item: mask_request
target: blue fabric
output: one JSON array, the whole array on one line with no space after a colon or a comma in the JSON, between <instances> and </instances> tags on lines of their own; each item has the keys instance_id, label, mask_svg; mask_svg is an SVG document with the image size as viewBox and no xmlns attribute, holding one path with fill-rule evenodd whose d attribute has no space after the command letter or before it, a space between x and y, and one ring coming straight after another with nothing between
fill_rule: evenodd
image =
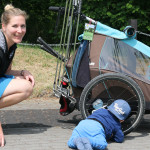
<instances>
[{"instance_id":1,"label":"blue fabric","mask_svg":"<svg viewBox=\"0 0 150 150\"><path fill-rule=\"evenodd\" d=\"M77 73L76 79L76 83L78 87L80 87L84 88L87 84L89 81L90 83L91 77L90 73L90 69L89 62L90 64L89 55L89 42L88 42L86 47L84 51L84 53L81 60L80 61L80 62Z\"/></svg>"},{"instance_id":2,"label":"blue fabric","mask_svg":"<svg viewBox=\"0 0 150 150\"><path fill-rule=\"evenodd\" d=\"M98 150L102 150L106 148L107 147L107 143L104 129L100 123L94 120L86 119L81 121L80 122L75 128L72 133L72 136L70 138L68 142L68 146L71 148L77 148L76 142L75 142L77 138L81 137L85 137L88 138L93 149L94 148Z\"/></svg>"},{"instance_id":3,"label":"blue fabric","mask_svg":"<svg viewBox=\"0 0 150 150\"><path fill-rule=\"evenodd\" d=\"M99 22L97 22L95 33L97 33L105 35L118 39L128 39L129 37L123 32L116 29L114 29L110 27Z\"/></svg>"},{"instance_id":4,"label":"blue fabric","mask_svg":"<svg viewBox=\"0 0 150 150\"><path fill-rule=\"evenodd\" d=\"M95 111L89 116L86 118L94 118L98 120L102 123L105 128L105 132L107 140L110 139L112 139L119 143L123 142L124 138L124 135L121 129L121 125L120 122L109 110L101 108L102 109L99 109Z\"/></svg>"},{"instance_id":5,"label":"blue fabric","mask_svg":"<svg viewBox=\"0 0 150 150\"><path fill-rule=\"evenodd\" d=\"M119 100L114 101L112 104L107 107L109 111L115 115L119 120L125 120L129 115L131 111L131 108L129 104L125 101L121 99L117 99Z\"/></svg>"},{"instance_id":6,"label":"blue fabric","mask_svg":"<svg viewBox=\"0 0 150 150\"><path fill-rule=\"evenodd\" d=\"M10 82L14 77L15 76L9 75L5 75L2 77L0 77L0 98L4 92L6 88Z\"/></svg>"},{"instance_id":7,"label":"blue fabric","mask_svg":"<svg viewBox=\"0 0 150 150\"><path fill-rule=\"evenodd\" d=\"M80 62L85 51L88 41L85 40L83 41L82 42L80 45L76 55L73 67L72 74L72 85L75 87L77 87L76 78L77 75Z\"/></svg>"},{"instance_id":8,"label":"blue fabric","mask_svg":"<svg viewBox=\"0 0 150 150\"><path fill-rule=\"evenodd\" d=\"M114 29L110 27L99 22L97 22L96 29L95 28L95 33L102 34L113 38L118 39L124 42L137 50L141 52L149 57L150 57L150 47L139 41L135 39L134 40L135 36L131 37L129 37L123 32L116 29ZM77 38L81 41L83 38L83 34L82 34Z\"/></svg>"},{"instance_id":9,"label":"blue fabric","mask_svg":"<svg viewBox=\"0 0 150 150\"><path fill-rule=\"evenodd\" d=\"M74 140L74 144L76 145L78 150L93 150L91 145L89 139L84 137L79 137Z\"/></svg>"},{"instance_id":10,"label":"blue fabric","mask_svg":"<svg viewBox=\"0 0 150 150\"><path fill-rule=\"evenodd\" d=\"M99 22L97 22L97 24L96 28L95 33L103 34L114 38L116 39L120 39L121 40L127 44L141 52L146 55L150 57L150 47L141 42L137 41L139 40L134 39L135 37L136 36L132 37L129 37L123 32L112 28ZM81 37L80 38L81 40Z\"/></svg>"}]
</instances>

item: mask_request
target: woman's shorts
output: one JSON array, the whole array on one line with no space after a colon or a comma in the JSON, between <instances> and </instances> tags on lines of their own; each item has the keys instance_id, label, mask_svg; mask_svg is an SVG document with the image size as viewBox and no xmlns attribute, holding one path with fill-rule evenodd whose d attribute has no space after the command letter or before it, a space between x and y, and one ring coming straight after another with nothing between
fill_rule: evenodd
<instances>
[{"instance_id":1,"label":"woman's shorts","mask_svg":"<svg viewBox=\"0 0 150 150\"><path fill-rule=\"evenodd\" d=\"M1 77L0 78L0 98L1 98L6 88L12 79L14 79L14 76L12 75L5 75Z\"/></svg>"}]
</instances>

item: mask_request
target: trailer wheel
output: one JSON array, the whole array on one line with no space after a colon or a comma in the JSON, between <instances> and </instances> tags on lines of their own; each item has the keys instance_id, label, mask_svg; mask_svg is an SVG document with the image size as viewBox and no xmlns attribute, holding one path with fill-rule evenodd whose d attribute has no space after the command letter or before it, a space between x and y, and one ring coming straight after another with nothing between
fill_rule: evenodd
<instances>
[{"instance_id":1,"label":"trailer wheel","mask_svg":"<svg viewBox=\"0 0 150 150\"><path fill-rule=\"evenodd\" d=\"M98 76L92 79L86 86L81 94L79 105L80 109L83 119L84 119L91 114L94 109L92 104L95 100L100 99L102 100L104 105L106 106L110 105L113 101L117 99L121 99L126 100L129 104L131 108L131 112L129 117L122 123L122 129L125 135L126 134L127 134L137 127L142 119L143 115L145 111L145 102L143 94L140 88L136 82L134 80L127 76L119 73L107 73Z\"/></svg>"}]
</instances>

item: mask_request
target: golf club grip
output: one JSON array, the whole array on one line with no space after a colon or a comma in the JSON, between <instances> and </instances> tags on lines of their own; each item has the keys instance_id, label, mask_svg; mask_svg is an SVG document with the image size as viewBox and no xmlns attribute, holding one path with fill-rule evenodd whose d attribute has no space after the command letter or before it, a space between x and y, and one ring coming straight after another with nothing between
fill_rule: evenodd
<instances>
[{"instance_id":1,"label":"golf club grip","mask_svg":"<svg viewBox=\"0 0 150 150\"><path fill-rule=\"evenodd\" d=\"M54 52L56 51L50 47L41 37L38 37L37 42L38 42L42 45L41 48L49 53L57 58L58 58L63 61L65 61L65 58L57 53L58 52Z\"/></svg>"},{"instance_id":2,"label":"golf club grip","mask_svg":"<svg viewBox=\"0 0 150 150\"><path fill-rule=\"evenodd\" d=\"M64 11L66 9L63 7L59 7L51 6L50 5L49 10L56 11Z\"/></svg>"}]
</instances>

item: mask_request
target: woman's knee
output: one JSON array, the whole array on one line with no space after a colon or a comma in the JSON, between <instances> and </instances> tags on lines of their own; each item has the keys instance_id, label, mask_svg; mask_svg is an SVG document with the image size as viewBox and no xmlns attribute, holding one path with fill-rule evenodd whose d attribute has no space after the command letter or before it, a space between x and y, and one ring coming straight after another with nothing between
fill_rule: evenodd
<instances>
[{"instance_id":1,"label":"woman's knee","mask_svg":"<svg viewBox=\"0 0 150 150\"><path fill-rule=\"evenodd\" d=\"M25 84L24 82L24 87L22 93L23 91L25 99L27 98L31 95L33 91L33 87L30 82L26 80Z\"/></svg>"},{"instance_id":2,"label":"woman's knee","mask_svg":"<svg viewBox=\"0 0 150 150\"><path fill-rule=\"evenodd\" d=\"M13 79L8 85L5 90L3 94L3 97L10 96L8 95L13 95L18 93L19 94L20 92L21 96L21 99L25 99L29 97L32 93L33 91L33 87L31 83L29 83L31 82L24 79Z\"/></svg>"}]
</instances>

